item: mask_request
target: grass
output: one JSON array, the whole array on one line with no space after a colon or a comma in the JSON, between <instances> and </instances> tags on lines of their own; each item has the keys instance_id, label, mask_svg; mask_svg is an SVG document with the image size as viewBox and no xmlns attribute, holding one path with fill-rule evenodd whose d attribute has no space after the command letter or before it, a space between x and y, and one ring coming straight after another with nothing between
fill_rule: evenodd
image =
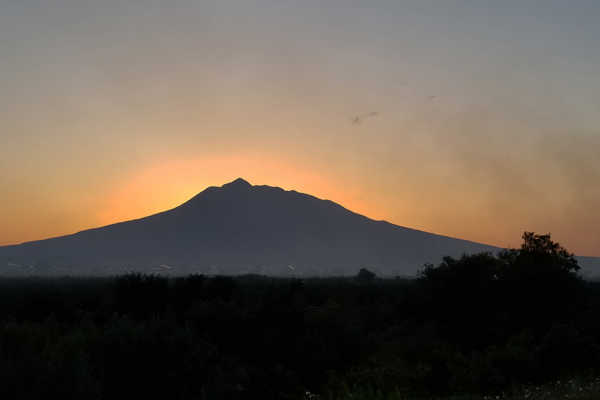
<instances>
[{"instance_id":1,"label":"grass","mask_svg":"<svg viewBox=\"0 0 600 400\"><path fill-rule=\"evenodd\" d=\"M375 389L367 389L349 392L341 397L333 397L325 398L307 392L305 400L321 400L325 399L340 400L560 400L596 400L600 399L600 378L588 379L575 378L562 381L560 380L543 385L535 386L529 386L516 390L512 393L508 394L480 395L458 395L447 397L416 397L407 395L400 392L383 393Z\"/></svg>"}]
</instances>

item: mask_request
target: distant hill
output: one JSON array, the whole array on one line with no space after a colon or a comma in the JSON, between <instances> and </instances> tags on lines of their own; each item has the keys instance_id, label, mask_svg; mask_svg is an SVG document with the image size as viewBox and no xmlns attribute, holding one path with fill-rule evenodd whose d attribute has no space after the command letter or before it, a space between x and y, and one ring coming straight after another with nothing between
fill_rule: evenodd
<instances>
[{"instance_id":1,"label":"distant hill","mask_svg":"<svg viewBox=\"0 0 600 400\"><path fill-rule=\"evenodd\" d=\"M12 246L0 247L0 275L107 275L133 271L151 273L185 274L192 273L219 274L265 274L279 276L312 276L355 275L363 266L382 276L414 275L426 262L439 263L443 256L486 251L496 252L500 248L424 232L370 219L350 211L335 203L305 194L268 186L253 186L241 178L220 187L210 187L176 208L143 218L84 231L71 235Z\"/></svg>"},{"instance_id":2,"label":"distant hill","mask_svg":"<svg viewBox=\"0 0 600 400\"><path fill-rule=\"evenodd\" d=\"M581 274L587 278L600 279L600 257L576 257L580 266L582 267Z\"/></svg>"}]
</instances>

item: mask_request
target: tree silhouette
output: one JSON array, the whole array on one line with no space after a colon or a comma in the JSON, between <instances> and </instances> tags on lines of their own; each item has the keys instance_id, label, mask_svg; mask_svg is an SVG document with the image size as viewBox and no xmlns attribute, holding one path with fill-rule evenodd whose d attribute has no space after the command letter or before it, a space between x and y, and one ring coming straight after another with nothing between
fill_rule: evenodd
<instances>
[{"instance_id":1,"label":"tree silhouette","mask_svg":"<svg viewBox=\"0 0 600 400\"><path fill-rule=\"evenodd\" d=\"M550 234L539 235L532 232L524 232L522 236L523 242L520 249L515 249L509 250L501 254L501 257L515 265L544 268L546 272L551 269L570 274L578 272L580 268L573 254L568 251L557 242L552 241Z\"/></svg>"},{"instance_id":2,"label":"tree silhouette","mask_svg":"<svg viewBox=\"0 0 600 400\"><path fill-rule=\"evenodd\" d=\"M521 248L502 252L498 257L504 262L503 277L506 289L512 294L507 300L511 305L515 322L521 325L528 325L539 331L547 328L553 322L568 320L574 312L581 307L583 300L582 280L577 273L580 268L573 254L569 252L557 242L552 241L550 234L539 235L532 232L524 232Z\"/></svg>"},{"instance_id":3,"label":"tree silhouette","mask_svg":"<svg viewBox=\"0 0 600 400\"><path fill-rule=\"evenodd\" d=\"M361 268L358 273L356 277L356 279L360 282L369 282L373 281L376 277L376 274L369 270L365 268Z\"/></svg>"},{"instance_id":4,"label":"tree silhouette","mask_svg":"<svg viewBox=\"0 0 600 400\"><path fill-rule=\"evenodd\" d=\"M577 274L579 267L574 256L559 244L551 240L550 234L541 235L525 231L521 248L503 251L496 256L488 253L465 255L458 260L447 256L438 266L426 265L420 274L419 281L426 297L426 309L456 343L466 346L486 346L491 342L521 329L531 329L540 335L554 324L568 321L585 303L583 282Z\"/></svg>"}]
</instances>

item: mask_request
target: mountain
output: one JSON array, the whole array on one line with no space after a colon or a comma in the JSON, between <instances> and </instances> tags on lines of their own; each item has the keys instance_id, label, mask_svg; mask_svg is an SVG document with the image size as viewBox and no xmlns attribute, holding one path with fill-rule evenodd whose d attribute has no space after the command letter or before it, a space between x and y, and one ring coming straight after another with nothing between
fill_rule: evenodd
<instances>
[{"instance_id":1,"label":"mountain","mask_svg":"<svg viewBox=\"0 0 600 400\"><path fill-rule=\"evenodd\" d=\"M143 218L83 231L76 234L0 248L0 275L107 275L133 271L178 274L198 273L217 274L242 274L253 273L283 276L305 276L353 275L364 266L382 276L414 275L426 262L437 263L446 255L459 256L463 253L500 250L495 247L433 234L394 225L384 221L376 221L352 212L333 202L301 193L268 186L253 186L241 178L220 187L210 187L176 208Z\"/></svg>"}]
</instances>

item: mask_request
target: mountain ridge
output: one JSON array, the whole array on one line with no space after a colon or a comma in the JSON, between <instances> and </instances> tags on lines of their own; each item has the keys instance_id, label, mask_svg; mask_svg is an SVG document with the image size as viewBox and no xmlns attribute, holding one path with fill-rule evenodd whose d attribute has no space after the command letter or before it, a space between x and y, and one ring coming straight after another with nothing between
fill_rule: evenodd
<instances>
[{"instance_id":1,"label":"mountain ridge","mask_svg":"<svg viewBox=\"0 0 600 400\"><path fill-rule=\"evenodd\" d=\"M483 251L498 252L498 247L395 225L385 220L374 220L349 210L337 203L307 194L266 185L252 185L241 177L221 186L211 186L174 208L144 217L80 231L73 234L8 246L0 247L0 274L34 274L102 275L129 272L164 272L159 266L168 264L170 273L185 273L232 274L257 273L271 275L352 275L364 266L383 276L414 275L424 263L439 263L442 257Z\"/></svg>"}]
</instances>

